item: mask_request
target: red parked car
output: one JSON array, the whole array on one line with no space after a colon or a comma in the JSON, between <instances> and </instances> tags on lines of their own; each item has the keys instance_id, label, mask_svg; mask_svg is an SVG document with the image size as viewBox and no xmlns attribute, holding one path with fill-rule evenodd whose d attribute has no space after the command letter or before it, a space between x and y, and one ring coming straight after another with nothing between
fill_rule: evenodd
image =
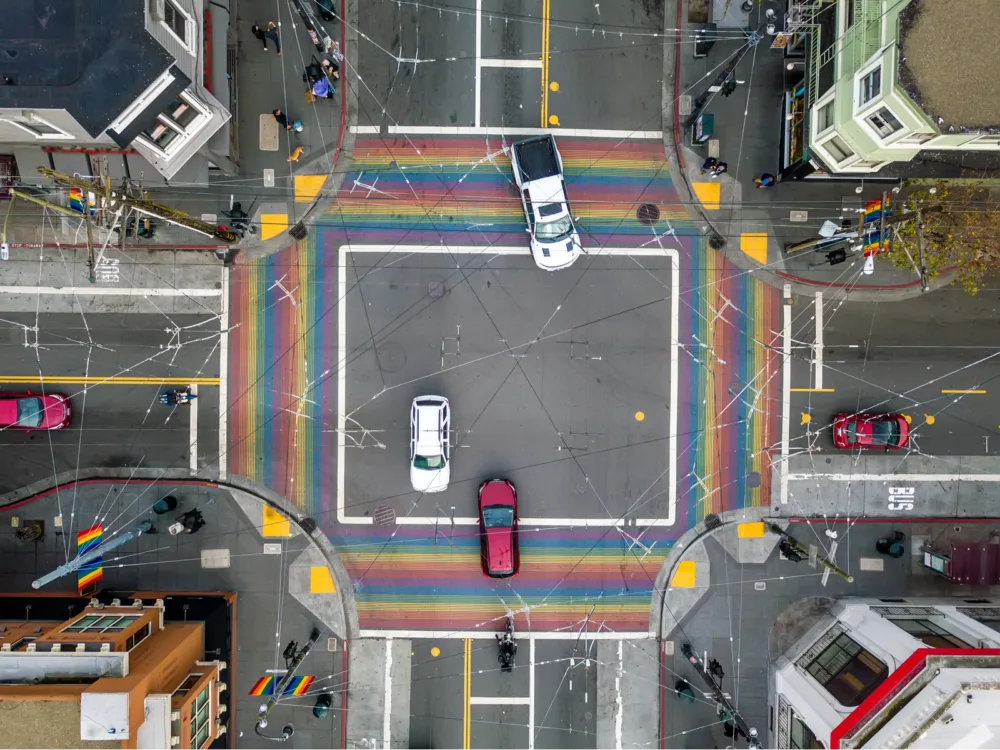
<instances>
[{"instance_id":1,"label":"red parked car","mask_svg":"<svg viewBox=\"0 0 1000 750\"><path fill-rule=\"evenodd\" d=\"M870 448L881 448L887 450L904 448L908 444L909 426L904 416L897 414L878 414L862 413L860 414L836 414L833 424L833 439L836 448L848 450Z\"/></svg>"},{"instance_id":2,"label":"red parked car","mask_svg":"<svg viewBox=\"0 0 1000 750\"><path fill-rule=\"evenodd\" d=\"M504 578L513 576L517 573L519 562L517 518L517 496L515 487L509 480L493 479L483 482L479 489L479 514L481 538L481 561L484 574L494 578Z\"/></svg>"},{"instance_id":3,"label":"red parked car","mask_svg":"<svg viewBox=\"0 0 1000 750\"><path fill-rule=\"evenodd\" d=\"M71 408L69 399L66 395L50 393L44 395L27 392L19 393L0 393L0 429L9 429L30 431L36 429L47 430L62 429L69 424L71 417Z\"/></svg>"}]
</instances>

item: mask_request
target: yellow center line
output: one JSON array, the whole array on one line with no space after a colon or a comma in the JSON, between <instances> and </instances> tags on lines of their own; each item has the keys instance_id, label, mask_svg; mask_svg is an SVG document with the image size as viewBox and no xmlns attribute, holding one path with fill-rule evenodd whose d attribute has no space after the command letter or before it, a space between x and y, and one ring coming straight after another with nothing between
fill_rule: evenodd
<instances>
[{"instance_id":1,"label":"yellow center line","mask_svg":"<svg viewBox=\"0 0 1000 750\"><path fill-rule=\"evenodd\" d=\"M120 385L203 385L208 386L219 385L220 381L219 377L150 377L128 376L91 376L87 377L77 376L24 376L16 375L6 376L0 375L0 385L7 384L52 384L97 385L103 384Z\"/></svg>"},{"instance_id":2,"label":"yellow center line","mask_svg":"<svg viewBox=\"0 0 1000 750\"><path fill-rule=\"evenodd\" d=\"M957 390L945 389L940 392L943 394L986 394L986 390L976 389L965 389Z\"/></svg>"},{"instance_id":3,"label":"yellow center line","mask_svg":"<svg viewBox=\"0 0 1000 750\"><path fill-rule=\"evenodd\" d=\"M790 392L798 392L821 393L832 393L836 390L832 388L789 388Z\"/></svg>"},{"instance_id":4,"label":"yellow center line","mask_svg":"<svg viewBox=\"0 0 1000 750\"><path fill-rule=\"evenodd\" d=\"M541 84L542 101L541 106L541 127L546 128L548 124L549 74L550 5L550 0L543 0L542 7L542 38L541 59L542 63Z\"/></svg>"},{"instance_id":5,"label":"yellow center line","mask_svg":"<svg viewBox=\"0 0 1000 750\"><path fill-rule=\"evenodd\" d=\"M463 700L463 746L464 750L468 750L471 746L471 655L472 639L464 639Z\"/></svg>"}]
</instances>

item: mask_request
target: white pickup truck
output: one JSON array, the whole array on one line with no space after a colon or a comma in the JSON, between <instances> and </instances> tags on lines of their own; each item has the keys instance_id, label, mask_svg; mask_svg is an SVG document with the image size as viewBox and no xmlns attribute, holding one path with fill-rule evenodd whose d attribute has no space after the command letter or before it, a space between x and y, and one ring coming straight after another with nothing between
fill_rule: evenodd
<instances>
[{"instance_id":1,"label":"white pickup truck","mask_svg":"<svg viewBox=\"0 0 1000 750\"><path fill-rule=\"evenodd\" d=\"M545 135L513 143L511 150L511 158L514 178L519 190L530 236L530 244L533 257L539 267L550 272L571 266L582 252L579 235L575 227L566 195L562 161L553 136Z\"/></svg>"}]
</instances>

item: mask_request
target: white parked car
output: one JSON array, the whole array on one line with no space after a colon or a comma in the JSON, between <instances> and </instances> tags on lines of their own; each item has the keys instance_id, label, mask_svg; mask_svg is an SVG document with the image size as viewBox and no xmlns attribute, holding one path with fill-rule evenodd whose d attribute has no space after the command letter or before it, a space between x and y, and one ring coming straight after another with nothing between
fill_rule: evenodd
<instances>
[{"instance_id":1,"label":"white parked car","mask_svg":"<svg viewBox=\"0 0 1000 750\"><path fill-rule=\"evenodd\" d=\"M519 190L530 236L530 246L536 265L545 270L552 271L570 267L582 253L579 236L571 215L563 177L563 165L553 136L546 135L513 143L511 150L511 158L514 177Z\"/></svg>"},{"instance_id":2,"label":"white parked car","mask_svg":"<svg viewBox=\"0 0 1000 750\"><path fill-rule=\"evenodd\" d=\"M448 399L439 396L427 395L415 398L412 403L410 415L410 473L412 486L415 491L425 493L441 492L447 489L450 479L450 408Z\"/></svg>"}]
</instances>

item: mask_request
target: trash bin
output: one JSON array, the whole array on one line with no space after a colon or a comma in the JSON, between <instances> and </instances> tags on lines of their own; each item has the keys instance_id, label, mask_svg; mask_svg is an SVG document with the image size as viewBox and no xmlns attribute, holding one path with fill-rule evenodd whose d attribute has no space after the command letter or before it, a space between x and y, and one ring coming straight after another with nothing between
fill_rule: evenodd
<instances>
[{"instance_id":1,"label":"trash bin","mask_svg":"<svg viewBox=\"0 0 1000 750\"><path fill-rule=\"evenodd\" d=\"M155 502L152 507L153 512L158 515L162 515L173 511L177 508L178 502L174 496L168 495Z\"/></svg>"},{"instance_id":2,"label":"trash bin","mask_svg":"<svg viewBox=\"0 0 1000 750\"><path fill-rule=\"evenodd\" d=\"M889 537L879 539L876 543L876 550L879 554L888 556L894 558L900 558L904 556L905 552L905 536L902 532L896 531Z\"/></svg>"}]
</instances>

